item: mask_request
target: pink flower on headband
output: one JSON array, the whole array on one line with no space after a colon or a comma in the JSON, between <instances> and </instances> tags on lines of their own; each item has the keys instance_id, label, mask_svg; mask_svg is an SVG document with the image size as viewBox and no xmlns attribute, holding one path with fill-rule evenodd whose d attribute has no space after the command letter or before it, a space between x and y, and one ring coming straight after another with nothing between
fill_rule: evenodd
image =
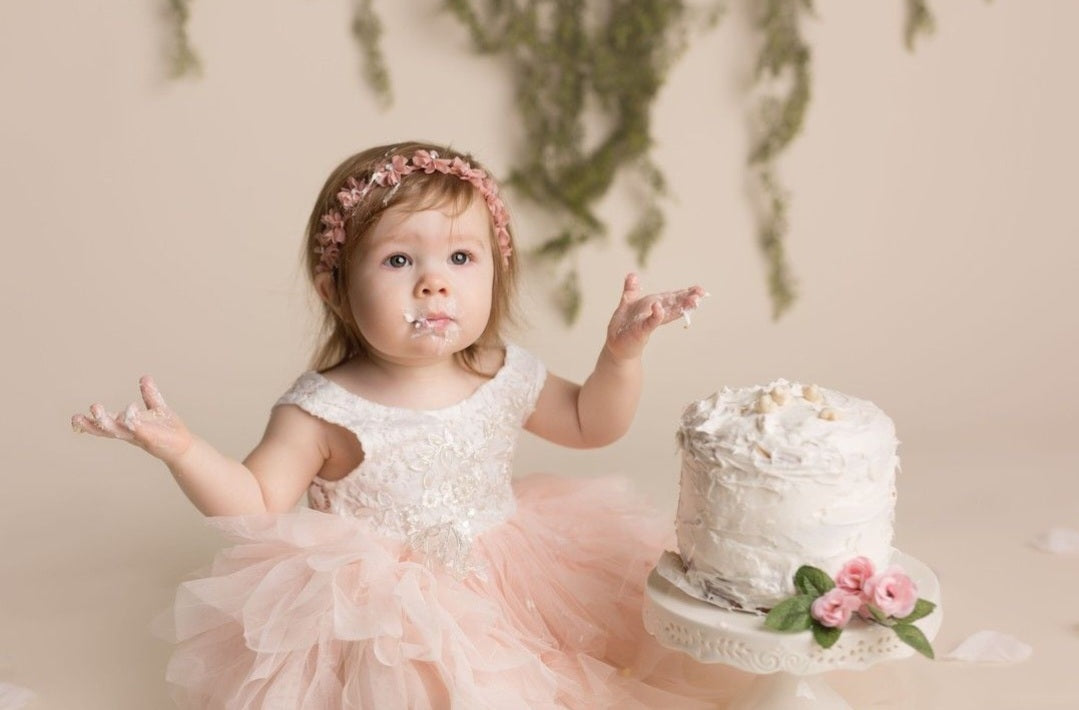
<instances>
[{"instance_id":1,"label":"pink flower on headband","mask_svg":"<svg viewBox=\"0 0 1079 710\"><path fill-rule=\"evenodd\" d=\"M318 251L321 257L321 262L332 263L336 263L340 256L340 248L338 244L331 243L331 244L320 247Z\"/></svg>"},{"instance_id":2,"label":"pink flower on headband","mask_svg":"<svg viewBox=\"0 0 1079 710\"><path fill-rule=\"evenodd\" d=\"M486 172L478 168L474 168L469 164L458 157L455 157L451 165L450 171L473 185L483 191L484 187L483 183L487 180L487 176Z\"/></svg>"},{"instance_id":3,"label":"pink flower on headband","mask_svg":"<svg viewBox=\"0 0 1079 710\"><path fill-rule=\"evenodd\" d=\"M383 168L375 173L372 177L372 181L381 186L395 186L399 184L401 177L412 172L412 167L406 163L408 159L403 156L398 155L394 155L389 162L385 164Z\"/></svg>"},{"instance_id":4,"label":"pink flower on headband","mask_svg":"<svg viewBox=\"0 0 1079 710\"><path fill-rule=\"evenodd\" d=\"M337 193L337 201L347 210L351 210L359 203L369 190L369 186L365 183L359 182L353 177L349 177L346 181L345 187Z\"/></svg>"},{"instance_id":5,"label":"pink flower on headband","mask_svg":"<svg viewBox=\"0 0 1079 710\"><path fill-rule=\"evenodd\" d=\"M345 240L344 219L340 213L336 211L333 211L323 216L320 221L327 228L319 235L326 238L324 244L329 243L343 244Z\"/></svg>"},{"instance_id":6,"label":"pink flower on headband","mask_svg":"<svg viewBox=\"0 0 1079 710\"><path fill-rule=\"evenodd\" d=\"M419 150L413 155L412 162L414 167L421 170L427 174L431 174L436 171L444 174L450 172L451 160L438 157L438 153L434 151Z\"/></svg>"},{"instance_id":7,"label":"pink flower on headband","mask_svg":"<svg viewBox=\"0 0 1079 710\"><path fill-rule=\"evenodd\" d=\"M495 235L504 263L508 264L512 249L508 228L509 220L508 213L498 193L498 186L485 171L458 157L452 159L440 158L436 151L416 150L411 157L393 155L365 181L358 181L353 177L347 178L345 186L335 195L345 214L332 210L320 219L325 228L317 237L320 260L315 272L331 272L336 268L341 246L345 240L344 224L351 215L356 206L364 200L374 185L392 188L383 200L384 204L391 198L405 175L420 171L429 174L436 172L455 176L470 183L480 192L490 213Z\"/></svg>"}]
</instances>

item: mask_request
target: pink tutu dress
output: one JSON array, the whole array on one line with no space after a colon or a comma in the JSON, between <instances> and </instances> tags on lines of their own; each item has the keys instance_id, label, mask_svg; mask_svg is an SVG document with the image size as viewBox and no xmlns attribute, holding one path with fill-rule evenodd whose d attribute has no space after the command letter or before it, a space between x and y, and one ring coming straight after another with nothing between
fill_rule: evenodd
<instances>
[{"instance_id":1,"label":"pink tutu dress","mask_svg":"<svg viewBox=\"0 0 1079 710\"><path fill-rule=\"evenodd\" d=\"M361 466L337 482L316 478L309 489L310 508L288 513L207 519L234 543L218 555L209 570L180 586L171 618L177 646L166 677L178 704L189 708L462 709L698 707L709 692L687 682L683 656L660 649L642 628L643 583L668 539L668 525L631 496L620 478L576 479L537 474L511 481L511 462L519 430L533 409L546 375L543 365L526 351L510 344L502 369L465 401L429 412L389 407L364 400L315 372L304 373L277 404L294 406L357 434L366 455Z\"/></svg>"}]
</instances>

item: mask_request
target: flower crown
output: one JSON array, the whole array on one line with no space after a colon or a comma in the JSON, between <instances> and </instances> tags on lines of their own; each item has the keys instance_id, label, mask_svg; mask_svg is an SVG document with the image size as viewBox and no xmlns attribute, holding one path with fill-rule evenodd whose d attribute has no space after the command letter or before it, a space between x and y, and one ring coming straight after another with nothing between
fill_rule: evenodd
<instances>
[{"instance_id":1,"label":"flower crown","mask_svg":"<svg viewBox=\"0 0 1079 710\"><path fill-rule=\"evenodd\" d=\"M366 179L348 178L336 198L342 209L332 209L320 218L323 229L316 237L318 243L315 252L321 256L315 273L331 272L337 267L339 257L345 241L345 222L375 186L392 188L383 201L384 205L397 190L403 177L414 172L439 173L455 176L472 184L481 194L491 215L497 241L504 263L508 264L512 251L508 228L509 220L507 210L499 195L496 183L484 170L477 168L459 157L441 159L437 152L419 149L410 156L393 155Z\"/></svg>"}]
</instances>

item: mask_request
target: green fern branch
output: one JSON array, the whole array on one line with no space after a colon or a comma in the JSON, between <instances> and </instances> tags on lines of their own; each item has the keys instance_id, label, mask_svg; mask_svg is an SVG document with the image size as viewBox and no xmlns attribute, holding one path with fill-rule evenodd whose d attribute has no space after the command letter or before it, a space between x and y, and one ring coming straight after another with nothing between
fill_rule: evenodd
<instances>
[{"instance_id":1,"label":"green fern branch","mask_svg":"<svg viewBox=\"0 0 1079 710\"><path fill-rule=\"evenodd\" d=\"M931 35L935 29L935 21L925 0L906 0L906 16L904 33L905 45L909 52L914 50L916 40L919 35Z\"/></svg>"},{"instance_id":2,"label":"green fern branch","mask_svg":"<svg viewBox=\"0 0 1079 710\"><path fill-rule=\"evenodd\" d=\"M785 243L789 232L787 214L789 197L775 178L776 160L802 130L811 95L811 52L802 35L801 26L802 15L814 12L809 0L766 0L756 25L764 37L757 63L757 86L785 79L787 86L785 94L778 96L768 93L759 100L759 136L750 152L749 163L757 175L761 206L758 218L758 238L766 263L773 318L778 319L795 301L795 289L786 255Z\"/></svg>"},{"instance_id":3,"label":"green fern branch","mask_svg":"<svg viewBox=\"0 0 1079 710\"><path fill-rule=\"evenodd\" d=\"M190 42L187 30L190 18L190 0L168 0L167 10L172 26L172 41L170 51L170 73L173 78L177 78L187 75L201 75L202 71L201 63Z\"/></svg>"},{"instance_id":4,"label":"green fern branch","mask_svg":"<svg viewBox=\"0 0 1079 710\"><path fill-rule=\"evenodd\" d=\"M545 258L571 258L580 247L603 238L607 228L595 209L619 175L629 174L649 191L626 238L641 264L663 229L663 215L659 205L665 185L657 167L646 159L652 146L650 109L670 67L686 47L690 15L680 0L605 0L602 6L570 0L447 0L445 7L467 27L477 52L506 54L515 74L517 111L527 138L506 182L528 200L552 209L562 226L557 235L543 242L535 253ZM586 143L584 107L594 106L605 129L593 144ZM568 278L559 286L558 297L566 314L577 313L580 297L566 297L576 282ZM706 21L714 23L720 12L712 9ZM602 11L601 22L590 21Z\"/></svg>"},{"instance_id":5,"label":"green fern branch","mask_svg":"<svg viewBox=\"0 0 1079 710\"><path fill-rule=\"evenodd\" d=\"M758 243L766 259L768 271L767 279L772 306L772 315L774 320L778 320L794 302L796 295L793 277L791 273L786 254L786 238L789 231L788 212L788 194L778 183L767 165L757 172L764 204L765 217L762 221L758 233Z\"/></svg>"},{"instance_id":6,"label":"green fern branch","mask_svg":"<svg viewBox=\"0 0 1079 710\"><path fill-rule=\"evenodd\" d=\"M359 46L364 59L362 71L365 79L384 108L388 108L393 100L391 84L387 67L381 47L382 23L373 8L372 0L354 0L351 31Z\"/></svg>"}]
</instances>

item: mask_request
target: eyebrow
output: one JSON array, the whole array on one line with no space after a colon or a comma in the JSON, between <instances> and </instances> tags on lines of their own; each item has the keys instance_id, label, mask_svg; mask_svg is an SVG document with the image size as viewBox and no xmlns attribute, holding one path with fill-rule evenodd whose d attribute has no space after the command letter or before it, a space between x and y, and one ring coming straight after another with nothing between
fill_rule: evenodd
<instances>
[{"instance_id":1,"label":"eyebrow","mask_svg":"<svg viewBox=\"0 0 1079 710\"><path fill-rule=\"evenodd\" d=\"M379 237L364 240L369 248L382 248L398 242L413 243L421 240L414 232L393 230L385 233ZM483 248L489 245L490 237L485 235L481 236L466 232L455 232L449 235L449 245L454 246L464 245Z\"/></svg>"},{"instance_id":2,"label":"eyebrow","mask_svg":"<svg viewBox=\"0 0 1079 710\"><path fill-rule=\"evenodd\" d=\"M463 244L473 246L483 247L487 245L490 240L470 233L461 234L460 232L455 234L451 234L450 239L451 245L456 245Z\"/></svg>"}]
</instances>

